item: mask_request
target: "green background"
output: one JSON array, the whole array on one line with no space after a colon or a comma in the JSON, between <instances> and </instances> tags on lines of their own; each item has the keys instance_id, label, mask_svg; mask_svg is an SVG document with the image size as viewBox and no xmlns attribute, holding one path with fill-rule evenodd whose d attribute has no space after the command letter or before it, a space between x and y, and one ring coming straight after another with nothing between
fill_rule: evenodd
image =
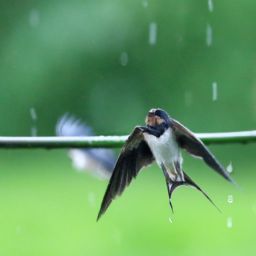
<instances>
[{"instance_id":1,"label":"green background","mask_svg":"<svg viewBox=\"0 0 256 256\"><path fill-rule=\"evenodd\" d=\"M237 131L255 129L256 121L256 45L255 18L256 2L252 0L213 0L213 10L209 10L209 0L127 1L57 1L0 1L0 111L1 119L0 134L6 136L31 135L31 130L36 124L38 135L54 135L56 120L66 112L72 113L91 124L97 134L119 135L129 133L136 124L143 124L146 113L151 107L162 107L173 117L179 120L195 132ZM211 149L226 167L232 161L234 177L242 189L237 189L215 174L201 162L185 156L184 167L193 179L204 188L222 210L221 215L197 191L187 188L177 189L173 199L175 214L171 214L164 180L160 170L155 165L144 170L119 199L115 201L100 222L96 223L97 212L107 183L73 170L65 150L0 150L0 255L178 255L232 255L251 254L255 252L254 242L256 234L255 145L240 145L211 146ZM157 39L154 45L149 44L149 28L153 21L157 26ZM217 82L218 94L217 100L213 101L212 85ZM207 46L207 29L212 31L212 44ZM38 120L31 120L30 108L36 109ZM227 203L227 195L233 195L235 201L231 204ZM233 228L226 227L228 218L232 218ZM128 63L121 61L121 56L128 56Z\"/></svg>"}]
</instances>

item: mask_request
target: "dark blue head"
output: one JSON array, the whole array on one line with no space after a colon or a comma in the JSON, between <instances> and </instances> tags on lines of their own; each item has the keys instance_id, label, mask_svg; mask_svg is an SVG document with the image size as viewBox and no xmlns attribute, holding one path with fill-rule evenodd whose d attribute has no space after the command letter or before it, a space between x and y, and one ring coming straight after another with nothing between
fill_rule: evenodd
<instances>
[{"instance_id":1,"label":"dark blue head","mask_svg":"<svg viewBox=\"0 0 256 256\"><path fill-rule=\"evenodd\" d=\"M145 121L147 125L151 127L160 126L165 126L163 127L168 128L169 127L171 122L170 119L170 118L167 112L159 108L155 109L152 109L149 111Z\"/></svg>"}]
</instances>

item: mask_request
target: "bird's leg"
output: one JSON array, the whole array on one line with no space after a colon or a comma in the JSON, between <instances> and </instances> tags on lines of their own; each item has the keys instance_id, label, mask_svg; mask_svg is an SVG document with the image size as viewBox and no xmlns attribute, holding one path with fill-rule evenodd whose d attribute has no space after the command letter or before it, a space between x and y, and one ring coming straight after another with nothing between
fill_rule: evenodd
<instances>
[{"instance_id":1,"label":"bird's leg","mask_svg":"<svg viewBox=\"0 0 256 256\"><path fill-rule=\"evenodd\" d=\"M177 173L177 178L181 179L179 180L182 181L184 182L185 180L183 172L181 167L181 163L179 161L175 161L173 164L175 169Z\"/></svg>"}]
</instances>

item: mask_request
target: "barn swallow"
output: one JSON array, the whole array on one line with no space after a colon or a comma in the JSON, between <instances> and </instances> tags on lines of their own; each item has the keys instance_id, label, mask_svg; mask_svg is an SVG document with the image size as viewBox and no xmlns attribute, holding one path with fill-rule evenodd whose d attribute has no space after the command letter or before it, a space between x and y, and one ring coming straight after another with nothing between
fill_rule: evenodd
<instances>
[{"instance_id":1,"label":"barn swallow","mask_svg":"<svg viewBox=\"0 0 256 256\"><path fill-rule=\"evenodd\" d=\"M73 162L73 166L77 169L81 171L89 171L93 175L101 179L109 179L111 176L114 166L115 166L116 158L114 152L110 149L99 148L95 149L69 149L69 155ZM56 128L56 134L59 136L93 136L94 134L92 128L78 119L70 115L66 114L61 117L57 123Z\"/></svg>"},{"instance_id":2,"label":"barn swallow","mask_svg":"<svg viewBox=\"0 0 256 256\"><path fill-rule=\"evenodd\" d=\"M157 165L161 168L165 177L169 198L169 203L173 212L173 207L171 201L171 197L174 190L178 187L184 185L190 186L195 188L199 191L218 209L218 208L210 198L184 171L182 167L182 160L181 149L185 149L190 154L196 157L203 159L206 164L230 182L234 183L229 174L199 138L183 125L168 115L164 110L157 108L149 111L145 122L147 126L136 126L132 133L131 133L122 149L115 166L101 205L98 215L97 220L103 215L115 197L121 195L124 190L137 175L142 168L156 161Z\"/></svg>"}]
</instances>

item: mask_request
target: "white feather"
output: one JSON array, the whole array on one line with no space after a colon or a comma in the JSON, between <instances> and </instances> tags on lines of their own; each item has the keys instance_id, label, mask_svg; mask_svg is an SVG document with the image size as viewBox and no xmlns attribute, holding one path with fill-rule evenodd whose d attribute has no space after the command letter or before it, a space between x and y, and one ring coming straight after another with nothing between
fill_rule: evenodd
<instances>
[{"instance_id":1,"label":"white feather","mask_svg":"<svg viewBox=\"0 0 256 256\"><path fill-rule=\"evenodd\" d=\"M87 171L85 172L89 172L100 179L109 179L112 173L103 166L100 161L97 161L97 159L94 159L89 155L85 152L81 150L77 149L73 149L69 151L69 155L72 160L73 167L79 171L82 172Z\"/></svg>"},{"instance_id":2,"label":"white feather","mask_svg":"<svg viewBox=\"0 0 256 256\"><path fill-rule=\"evenodd\" d=\"M144 133L144 137L152 152L158 165L161 167L162 163L165 166L168 172L171 176L175 175L176 177L177 173L173 162L177 162L182 163L182 158L179 147L176 141L173 133L171 129L169 127L159 138L153 135L146 133Z\"/></svg>"}]
</instances>

